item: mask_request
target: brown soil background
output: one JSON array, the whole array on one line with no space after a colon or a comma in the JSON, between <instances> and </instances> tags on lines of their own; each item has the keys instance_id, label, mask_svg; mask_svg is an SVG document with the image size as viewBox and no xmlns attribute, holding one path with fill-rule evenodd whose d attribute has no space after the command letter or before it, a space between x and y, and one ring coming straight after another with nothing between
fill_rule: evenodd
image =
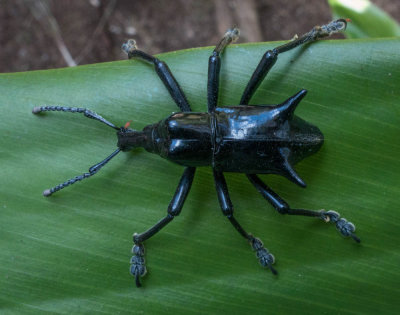
<instances>
[{"instance_id":1,"label":"brown soil background","mask_svg":"<svg viewBox=\"0 0 400 315\"><path fill-rule=\"evenodd\" d=\"M68 66L67 58L61 54L60 48L65 47L75 64L83 64L125 59L120 49L121 44L128 38L135 38L141 50L154 54L186 48L214 45L225 31L232 26L238 26L241 30L240 42L267 41L290 39L296 34L301 34L311 29L314 25L323 24L331 19L330 9L324 0L208 0L148 0L144 1L126 0L1 0L0 5L0 72L11 72L62 67ZM397 0L375 0L374 3L400 21L400 5Z\"/></svg>"}]
</instances>

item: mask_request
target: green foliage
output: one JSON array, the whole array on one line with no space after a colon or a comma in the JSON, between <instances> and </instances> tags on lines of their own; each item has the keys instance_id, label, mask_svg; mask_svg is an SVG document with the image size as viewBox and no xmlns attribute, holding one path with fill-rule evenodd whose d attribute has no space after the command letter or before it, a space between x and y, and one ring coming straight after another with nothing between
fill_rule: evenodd
<instances>
[{"instance_id":1,"label":"green foliage","mask_svg":"<svg viewBox=\"0 0 400 315\"><path fill-rule=\"evenodd\" d=\"M119 155L94 177L72 186L48 198L41 196L43 190L85 171L115 149L116 137L110 128L77 114L51 113L35 116L30 113L34 106L47 104L88 107L120 126L131 119L133 128L139 129L178 110L151 67L138 61L122 61L71 68L0 75L0 162L0 309L1 313L159 313L294 313L298 314L397 313L399 305L399 238L400 110L399 106L400 66L400 40L322 41L281 55L276 65L253 99L252 104L279 103L302 88L310 90L295 113L320 127L326 138L322 151L297 165L297 171L309 185L305 190L278 176L263 176L264 180L295 208L334 209L356 224L361 245L341 237L334 227L316 219L280 215L259 195L242 174L226 174L238 221L249 231L260 237L276 258L277 277L260 267L251 249L221 214L209 168L198 168L192 189L181 215L146 244L149 273L144 280L144 288L136 289L128 271L133 232L142 232L166 214L166 208L182 173L182 168L141 150ZM277 43L238 45L229 47L223 57L220 105L237 104L244 87L263 52ZM207 63L210 47L163 54L160 58L167 61L187 95L195 111L205 111Z\"/></svg>"},{"instance_id":2,"label":"green foliage","mask_svg":"<svg viewBox=\"0 0 400 315\"><path fill-rule=\"evenodd\" d=\"M350 38L362 38L395 37L400 37L400 25L387 14L368 0L328 0L329 6L330 4L334 18L350 18L352 22L348 26L345 35Z\"/></svg>"}]
</instances>

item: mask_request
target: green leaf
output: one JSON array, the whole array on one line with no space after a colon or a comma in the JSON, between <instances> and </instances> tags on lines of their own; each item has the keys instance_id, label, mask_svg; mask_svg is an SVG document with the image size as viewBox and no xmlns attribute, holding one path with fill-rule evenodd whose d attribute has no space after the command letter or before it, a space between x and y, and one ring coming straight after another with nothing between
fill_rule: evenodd
<instances>
[{"instance_id":1,"label":"green leaf","mask_svg":"<svg viewBox=\"0 0 400 315\"><path fill-rule=\"evenodd\" d=\"M146 260L149 272L144 279L144 288L137 289L128 271L133 232L143 232L166 214L167 207L184 168L142 150L119 155L95 176L47 198L41 195L43 190L81 173L113 151L116 145L115 133L108 127L77 114L59 113L31 114L32 107L41 105L83 106L95 111L117 125L133 119L132 128L140 129L165 117L178 109L151 67L139 61L121 61L70 68L0 75L1 136L0 145L0 307L2 313L171 313L302 313L306 314L397 313L399 304L399 257L400 91L400 39L323 41L282 54L252 100L253 105L279 103L302 88L309 90L295 114L320 127L325 136L325 144L319 153L299 163L296 170L309 186L302 189L281 177L272 175L262 177L271 187L295 208L316 209L334 209L356 224L361 244L342 238L332 225L312 218L281 216L263 199L242 174L226 174L237 219L244 228L263 240L265 245L276 257L277 277L260 267L250 247L220 212L210 168L199 168L182 214L146 243ZM223 56L220 105L236 104L254 68L265 51L278 43L232 45ZM195 111L205 111L207 66L211 48L200 48L161 55L176 76Z\"/></svg>"},{"instance_id":2,"label":"green leaf","mask_svg":"<svg viewBox=\"0 0 400 315\"><path fill-rule=\"evenodd\" d=\"M350 18L352 22L348 24L348 26L345 35L350 38L364 38L395 37L400 37L400 25L386 13L372 3L368 0L327 0L332 10L334 18Z\"/></svg>"}]
</instances>

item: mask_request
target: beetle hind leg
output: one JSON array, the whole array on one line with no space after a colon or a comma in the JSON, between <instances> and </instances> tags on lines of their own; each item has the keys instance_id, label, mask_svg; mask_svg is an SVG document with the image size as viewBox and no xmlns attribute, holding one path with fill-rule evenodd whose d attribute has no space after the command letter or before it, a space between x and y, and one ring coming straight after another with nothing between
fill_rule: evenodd
<instances>
[{"instance_id":1,"label":"beetle hind leg","mask_svg":"<svg viewBox=\"0 0 400 315\"><path fill-rule=\"evenodd\" d=\"M261 240L246 232L243 228L238 222L233 215L233 206L231 201L229 195L225 179L223 173L214 170L214 174L215 184L221 209L224 215L228 218L231 223L235 228L244 238L248 240L251 245L252 249L256 252L256 256L263 267L268 267L275 276L279 273L275 270L272 265L274 264L275 260L274 256L264 246Z\"/></svg>"},{"instance_id":2,"label":"beetle hind leg","mask_svg":"<svg viewBox=\"0 0 400 315\"><path fill-rule=\"evenodd\" d=\"M350 237L359 244L361 241L355 234L355 225L345 219L340 217L339 213L331 210L327 211L323 210L317 211L313 210L299 209L293 209L277 194L268 187L257 175L253 174L246 174L249 180L267 201L269 201L274 208L281 214L296 215L315 217L323 220L328 223L329 222L334 223L337 229L342 235L346 237Z\"/></svg>"}]
</instances>

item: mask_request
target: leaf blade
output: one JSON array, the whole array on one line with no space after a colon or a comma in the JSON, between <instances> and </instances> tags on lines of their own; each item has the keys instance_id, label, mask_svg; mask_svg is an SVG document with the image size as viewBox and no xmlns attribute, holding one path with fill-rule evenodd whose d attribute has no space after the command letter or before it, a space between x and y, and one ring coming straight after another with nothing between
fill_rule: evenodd
<instances>
[{"instance_id":1,"label":"leaf blade","mask_svg":"<svg viewBox=\"0 0 400 315\"><path fill-rule=\"evenodd\" d=\"M290 312L345 313L396 312L398 290L398 228L400 224L398 194L399 146L395 140L399 132L399 40L325 41L282 55L251 103L278 103L301 88L310 90L296 114L320 127L327 140L321 152L299 164L296 169L309 185L303 190L276 176L262 177L292 206L305 208L332 207L357 225L362 247L342 239L333 228L306 218L281 216L275 213L240 174L226 174L237 218L245 228L261 238L277 259L278 279L261 269L248 246L220 213L210 171L202 168L197 171L193 187L181 215L146 244L149 273L144 280L145 290L137 290L128 271L132 232L145 230L163 216L182 171L180 167L142 151L119 157L93 178L46 199L41 196L41 190L83 171L113 150L116 140L108 129L82 117L52 113L37 117L29 113L33 106L42 104L79 105L93 109L114 123L121 124L132 118L134 128L139 129L168 115L177 109L151 68L139 62L126 61L47 71L0 75L1 118L1 172L0 267L5 276L0 285L3 310L9 312L125 312L170 312L183 313L207 311L260 312L267 309L274 313ZM277 43L233 45L224 53L221 77L221 104L235 104L262 52ZM204 111L207 61L210 49L204 48L161 55L173 71L196 111Z\"/></svg>"}]
</instances>

